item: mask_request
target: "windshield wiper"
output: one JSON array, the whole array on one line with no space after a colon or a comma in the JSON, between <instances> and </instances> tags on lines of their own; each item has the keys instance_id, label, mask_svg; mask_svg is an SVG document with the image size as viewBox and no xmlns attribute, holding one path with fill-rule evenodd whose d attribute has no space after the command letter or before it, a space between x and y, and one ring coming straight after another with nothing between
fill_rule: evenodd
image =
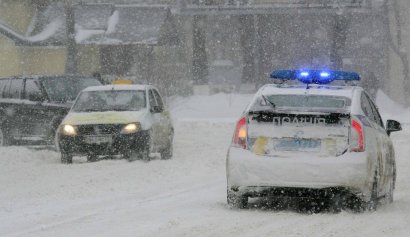
<instances>
[{"instance_id":1,"label":"windshield wiper","mask_svg":"<svg viewBox=\"0 0 410 237\"><path fill-rule=\"evenodd\" d=\"M274 103L266 98L263 94L261 94L262 98L266 101L265 102L271 105L271 107L275 109L276 107L275 103Z\"/></svg>"}]
</instances>

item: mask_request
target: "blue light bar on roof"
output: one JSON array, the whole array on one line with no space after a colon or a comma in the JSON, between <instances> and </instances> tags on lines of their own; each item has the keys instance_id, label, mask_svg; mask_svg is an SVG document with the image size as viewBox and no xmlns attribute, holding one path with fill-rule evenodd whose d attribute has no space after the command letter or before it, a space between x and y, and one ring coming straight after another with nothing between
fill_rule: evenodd
<instances>
[{"instance_id":1,"label":"blue light bar on roof","mask_svg":"<svg viewBox=\"0 0 410 237\"><path fill-rule=\"evenodd\" d=\"M327 70L314 70L308 69L310 70L274 70L271 74L271 78L275 79L288 80L298 80L303 83L308 84L326 84L330 83L335 80L352 81L359 81L360 77L358 73L354 72L339 71Z\"/></svg>"}]
</instances>

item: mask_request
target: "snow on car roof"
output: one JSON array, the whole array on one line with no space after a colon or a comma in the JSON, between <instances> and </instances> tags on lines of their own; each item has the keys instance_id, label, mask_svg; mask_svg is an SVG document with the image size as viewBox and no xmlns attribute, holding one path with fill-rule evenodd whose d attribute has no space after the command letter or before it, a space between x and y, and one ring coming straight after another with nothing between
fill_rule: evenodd
<instances>
[{"instance_id":1,"label":"snow on car roof","mask_svg":"<svg viewBox=\"0 0 410 237\"><path fill-rule=\"evenodd\" d=\"M355 86L345 86L313 85L309 85L308 89L306 85L283 85L269 84L264 86L259 90L259 94L267 95L271 94L294 95L304 95L308 94L313 95L322 95L337 96L341 96L349 98L353 98L353 91L361 87Z\"/></svg>"},{"instance_id":2,"label":"snow on car roof","mask_svg":"<svg viewBox=\"0 0 410 237\"><path fill-rule=\"evenodd\" d=\"M145 90L150 86L146 85L130 85L119 84L115 85L111 85L95 86L88 87L82 91L98 91L117 90Z\"/></svg>"}]
</instances>

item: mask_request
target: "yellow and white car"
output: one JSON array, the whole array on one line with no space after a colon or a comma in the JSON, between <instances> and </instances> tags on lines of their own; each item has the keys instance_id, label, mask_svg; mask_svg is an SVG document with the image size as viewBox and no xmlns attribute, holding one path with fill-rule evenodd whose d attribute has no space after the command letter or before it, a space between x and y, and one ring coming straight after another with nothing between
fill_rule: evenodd
<instances>
[{"instance_id":1,"label":"yellow and white car","mask_svg":"<svg viewBox=\"0 0 410 237\"><path fill-rule=\"evenodd\" d=\"M168 159L172 157L173 149L173 128L169 114L166 110L163 101L156 87L146 85L106 85L86 88L80 93L71 109L60 125L58 132L58 144L61 154L61 163L71 163L74 155L87 156L87 161L94 161L101 155L121 155L130 160L138 159L149 160L153 153L161 153L161 159Z\"/></svg>"}]
</instances>

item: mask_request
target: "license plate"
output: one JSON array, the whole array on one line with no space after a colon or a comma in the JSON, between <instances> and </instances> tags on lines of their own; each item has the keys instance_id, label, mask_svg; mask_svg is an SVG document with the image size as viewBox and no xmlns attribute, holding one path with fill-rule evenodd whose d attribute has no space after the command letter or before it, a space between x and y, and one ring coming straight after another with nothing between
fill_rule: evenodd
<instances>
[{"instance_id":1,"label":"license plate","mask_svg":"<svg viewBox=\"0 0 410 237\"><path fill-rule=\"evenodd\" d=\"M85 142L89 144L97 144L108 143L112 143L112 137L110 136L88 136L86 137L85 138Z\"/></svg>"},{"instance_id":2,"label":"license plate","mask_svg":"<svg viewBox=\"0 0 410 237\"><path fill-rule=\"evenodd\" d=\"M280 139L282 140L278 140L274 146L275 151L320 151L321 147L321 140L311 139Z\"/></svg>"}]
</instances>

